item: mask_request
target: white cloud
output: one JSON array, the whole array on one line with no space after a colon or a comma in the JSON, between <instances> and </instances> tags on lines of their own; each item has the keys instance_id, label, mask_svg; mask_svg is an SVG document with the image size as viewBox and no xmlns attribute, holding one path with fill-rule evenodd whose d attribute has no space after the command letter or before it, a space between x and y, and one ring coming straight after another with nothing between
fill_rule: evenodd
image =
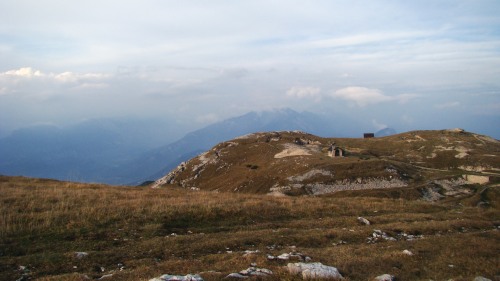
<instances>
[{"instance_id":1,"label":"white cloud","mask_svg":"<svg viewBox=\"0 0 500 281\"><path fill-rule=\"evenodd\" d=\"M66 83L72 83L77 82L83 80L97 80L110 77L110 74L98 73L75 73L71 72L53 73L45 73L39 70L36 70L31 67L23 67L18 69L10 70L0 73L0 77L7 79L12 78L42 78L51 79L55 81Z\"/></svg>"},{"instance_id":2,"label":"white cloud","mask_svg":"<svg viewBox=\"0 0 500 281\"><path fill-rule=\"evenodd\" d=\"M43 76L41 72L38 70L34 70L33 68L29 67L22 67L22 68L14 70L11 70L1 73L1 75L19 77L26 77L30 78L34 76Z\"/></svg>"},{"instance_id":3,"label":"white cloud","mask_svg":"<svg viewBox=\"0 0 500 281\"><path fill-rule=\"evenodd\" d=\"M453 102L448 102L440 104L435 105L435 108L440 109L452 108L460 106L460 102L456 101L451 101Z\"/></svg>"},{"instance_id":4,"label":"white cloud","mask_svg":"<svg viewBox=\"0 0 500 281\"><path fill-rule=\"evenodd\" d=\"M380 90L376 89L372 89L363 87L347 87L338 90L333 93L332 97L346 100L352 102L361 107L363 107L370 104L374 104L388 101L392 100L392 98L383 94Z\"/></svg>"},{"instance_id":5,"label":"white cloud","mask_svg":"<svg viewBox=\"0 0 500 281\"><path fill-rule=\"evenodd\" d=\"M318 101L322 98L320 94L321 90L319 87L305 87L295 86L289 89L288 89L286 93L288 97L292 97L302 99L313 99L314 101Z\"/></svg>"},{"instance_id":6,"label":"white cloud","mask_svg":"<svg viewBox=\"0 0 500 281\"><path fill-rule=\"evenodd\" d=\"M405 103L412 99L418 97L418 95L412 94L402 94L394 96L389 96L384 94L381 90L362 87L347 87L338 90L334 92L331 96L335 98L339 98L353 103L361 107L367 106L367 105L393 101L397 101L401 103Z\"/></svg>"}]
</instances>

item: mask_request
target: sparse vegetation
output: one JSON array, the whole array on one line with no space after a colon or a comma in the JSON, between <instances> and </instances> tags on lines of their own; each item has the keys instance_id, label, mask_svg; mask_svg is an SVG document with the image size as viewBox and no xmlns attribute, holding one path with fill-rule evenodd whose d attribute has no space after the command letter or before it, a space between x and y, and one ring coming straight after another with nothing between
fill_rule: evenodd
<instances>
[{"instance_id":1,"label":"sparse vegetation","mask_svg":"<svg viewBox=\"0 0 500 281\"><path fill-rule=\"evenodd\" d=\"M281 269L285 262L267 260L266 254L277 255L295 250L323 263L337 267L348 280L368 280L384 273L396 275L401 280L470 280L479 275L492 279L500 274L498 260L500 233L499 191L497 185L471 186L472 193L434 203L423 201L409 188L341 192L321 197L277 197L261 195L191 191L179 188L152 189L144 187L121 187L63 182L15 177L0 177L0 273L0 280L16 280L23 275L38 280L84 280L84 276L98 278L106 274L114 274L108 280L148 280L166 273L184 274L199 273L207 280L220 280L229 273L247 268L251 262L274 271L274 275L265 280L300 280ZM382 241L372 244L366 242L376 228L394 237L403 234L424 236L415 240ZM360 225L356 219L360 215L373 222L370 226ZM88 256L79 259L75 257L75 252L87 252ZM415 256L406 256L401 252L407 248ZM244 257L244 250L260 250ZM479 205L483 201L488 201L488 205Z\"/></svg>"}]
</instances>

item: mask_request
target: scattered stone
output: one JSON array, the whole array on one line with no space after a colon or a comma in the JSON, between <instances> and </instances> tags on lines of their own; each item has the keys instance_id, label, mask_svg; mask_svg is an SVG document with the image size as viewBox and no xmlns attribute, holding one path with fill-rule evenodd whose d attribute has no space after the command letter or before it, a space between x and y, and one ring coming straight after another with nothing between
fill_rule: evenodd
<instances>
[{"instance_id":1,"label":"scattered stone","mask_svg":"<svg viewBox=\"0 0 500 281\"><path fill-rule=\"evenodd\" d=\"M188 274L184 276L182 275L172 275L166 274L156 278L151 279L148 281L203 281L203 278L197 274L194 275Z\"/></svg>"},{"instance_id":2,"label":"scattered stone","mask_svg":"<svg viewBox=\"0 0 500 281\"><path fill-rule=\"evenodd\" d=\"M390 236L386 233L380 230L376 229L375 229L371 237L369 237L368 236L367 243L372 244L370 243L375 243L382 239L388 241L396 241L396 239L395 238Z\"/></svg>"},{"instance_id":3,"label":"scattered stone","mask_svg":"<svg viewBox=\"0 0 500 281\"><path fill-rule=\"evenodd\" d=\"M369 225L371 224L369 220L365 218L362 217L358 217L357 220L361 223L365 225Z\"/></svg>"},{"instance_id":4,"label":"scattered stone","mask_svg":"<svg viewBox=\"0 0 500 281\"><path fill-rule=\"evenodd\" d=\"M311 261L311 258L307 256L300 253L292 252L288 253L284 253L278 256L268 255L267 254L267 259L270 260L277 260L286 261L291 259L295 259L301 261L307 261L305 262Z\"/></svg>"},{"instance_id":5,"label":"scattered stone","mask_svg":"<svg viewBox=\"0 0 500 281\"><path fill-rule=\"evenodd\" d=\"M258 250L253 250L255 251L250 250L246 250L245 249L244 254L243 256L247 256L261 252Z\"/></svg>"},{"instance_id":6,"label":"scattered stone","mask_svg":"<svg viewBox=\"0 0 500 281\"><path fill-rule=\"evenodd\" d=\"M288 271L292 274L297 275L302 275L302 279L326 279L339 280L343 280L342 276L337 269L337 268L329 266L324 265L321 263L317 262L315 263L289 263L287 266Z\"/></svg>"},{"instance_id":7,"label":"scattered stone","mask_svg":"<svg viewBox=\"0 0 500 281\"><path fill-rule=\"evenodd\" d=\"M29 271L26 266L20 265L18 268L19 271L24 271L22 272Z\"/></svg>"},{"instance_id":8,"label":"scattered stone","mask_svg":"<svg viewBox=\"0 0 500 281\"><path fill-rule=\"evenodd\" d=\"M79 259L81 259L88 256L89 254L86 252L75 252L75 257Z\"/></svg>"},{"instance_id":9,"label":"scattered stone","mask_svg":"<svg viewBox=\"0 0 500 281\"><path fill-rule=\"evenodd\" d=\"M491 281L493 280L480 276L478 276L474 278L473 281Z\"/></svg>"},{"instance_id":10,"label":"scattered stone","mask_svg":"<svg viewBox=\"0 0 500 281\"><path fill-rule=\"evenodd\" d=\"M282 260L288 260L290 259L290 255L291 254L286 253L279 255L277 258L277 259Z\"/></svg>"},{"instance_id":11,"label":"scattered stone","mask_svg":"<svg viewBox=\"0 0 500 281\"><path fill-rule=\"evenodd\" d=\"M247 276L243 275L239 273L231 273L224 278L250 278Z\"/></svg>"},{"instance_id":12,"label":"scattered stone","mask_svg":"<svg viewBox=\"0 0 500 281\"><path fill-rule=\"evenodd\" d=\"M271 270L263 268L258 268L253 266L241 271L238 273L232 273L226 276L226 278L248 278L254 276L268 276L274 274Z\"/></svg>"},{"instance_id":13,"label":"scattered stone","mask_svg":"<svg viewBox=\"0 0 500 281\"><path fill-rule=\"evenodd\" d=\"M20 281L31 280L31 273L27 266L22 266L22 265L18 267L18 271L22 272L22 276L15 281Z\"/></svg>"},{"instance_id":14,"label":"scattered stone","mask_svg":"<svg viewBox=\"0 0 500 281\"><path fill-rule=\"evenodd\" d=\"M383 274L383 275L378 276L373 279L375 281L391 281L395 280L395 277L391 275L387 274Z\"/></svg>"},{"instance_id":15,"label":"scattered stone","mask_svg":"<svg viewBox=\"0 0 500 281\"><path fill-rule=\"evenodd\" d=\"M403 232L396 234L396 237L392 237L386 233L380 230L375 229L371 236L367 238L367 242L368 244L372 244L377 242L381 240L391 241L395 241L402 240L411 241L417 239L423 238L423 235L410 235Z\"/></svg>"},{"instance_id":16,"label":"scattered stone","mask_svg":"<svg viewBox=\"0 0 500 281\"><path fill-rule=\"evenodd\" d=\"M336 246L340 245L347 244L347 242L343 240L338 240L340 241L336 243L332 243L332 245Z\"/></svg>"},{"instance_id":17,"label":"scattered stone","mask_svg":"<svg viewBox=\"0 0 500 281\"><path fill-rule=\"evenodd\" d=\"M413 252L409 251L410 250L405 250L402 252L404 255L413 256L414 255Z\"/></svg>"}]
</instances>

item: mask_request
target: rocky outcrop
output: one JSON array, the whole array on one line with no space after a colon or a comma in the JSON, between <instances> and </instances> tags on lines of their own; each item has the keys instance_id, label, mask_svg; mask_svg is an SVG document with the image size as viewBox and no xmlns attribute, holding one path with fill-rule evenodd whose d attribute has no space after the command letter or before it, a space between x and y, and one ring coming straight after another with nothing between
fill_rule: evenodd
<instances>
[{"instance_id":1,"label":"rocky outcrop","mask_svg":"<svg viewBox=\"0 0 500 281\"><path fill-rule=\"evenodd\" d=\"M294 183L284 186L280 185L276 185L270 188L270 193L286 193L294 190L295 189L304 189L313 195L319 195L328 194L340 191L351 190L359 190L380 189L402 187L408 186L406 182L400 179L394 178L390 179L380 178L370 178L362 179L360 178L354 181L348 180L347 179L338 181L332 184L318 182L314 183L307 183L303 184L299 183Z\"/></svg>"}]
</instances>

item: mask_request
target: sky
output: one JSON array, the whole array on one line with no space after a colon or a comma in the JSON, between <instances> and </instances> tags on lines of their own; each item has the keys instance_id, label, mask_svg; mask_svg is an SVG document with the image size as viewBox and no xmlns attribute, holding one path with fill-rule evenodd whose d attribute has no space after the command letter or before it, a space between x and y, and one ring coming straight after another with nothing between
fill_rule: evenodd
<instances>
[{"instance_id":1,"label":"sky","mask_svg":"<svg viewBox=\"0 0 500 281\"><path fill-rule=\"evenodd\" d=\"M152 118L170 120L186 131L247 112L287 107L299 111L349 115L369 123L375 131L388 126L402 131L416 129L437 129L459 127L500 138L500 0L445 1L429 0L415 1L375 0L321 1L269 0L235 1L103 0L73 1L51 0L0 1L0 137L16 129L39 124L70 125L89 119L115 117Z\"/></svg>"}]
</instances>

